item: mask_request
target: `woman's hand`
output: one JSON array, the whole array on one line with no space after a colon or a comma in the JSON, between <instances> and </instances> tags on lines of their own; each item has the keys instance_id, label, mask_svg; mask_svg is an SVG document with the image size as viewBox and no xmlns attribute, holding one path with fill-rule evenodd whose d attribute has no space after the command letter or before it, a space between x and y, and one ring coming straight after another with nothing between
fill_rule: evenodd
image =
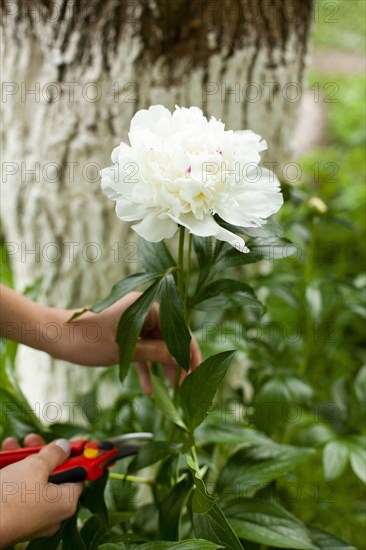
<instances>
[{"instance_id":1,"label":"woman's hand","mask_svg":"<svg viewBox=\"0 0 366 550\"><path fill-rule=\"evenodd\" d=\"M40 452L0 470L1 498L0 531L0 547L4 548L17 542L43 536L50 536L57 532L63 520L70 517L76 512L78 499L83 489L83 483L73 483L56 485L48 482L48 477L53 470L68 458L70 450L69 442L63 438L43 447ZM25 446L35 446L44 445L43 439L33 433L25 438ZM2 450L12 450L19 447L14 439L10 438L3 441Z\"/></svg>"},{"instance_id":2,"label":"woman's hand","mask_svg":"<svg viewBox=\"0 0 366 550\"><path fill-rule=\"evenodd\" d=\"M137 292L131 292L111 306L100 313L88 312L70 323L66 323L74 312L63 310L49 310L52 312L56 312L64 326L63 337L53 346L49 345L47 351L54 356L74 363L91 366L106 366L118 363L119 357L118 346L115 341L115 336L119 320L123 312L138 299L141 293ZM162 337L159 318L159 304L154 302L145 320L135 352L134 357L143 389L147 393L151 393L151 383L148 362L158 362L163 365L167 376L171 383L174 384L176 362L170 354ZM191 345L191 355L190 370L194 369L201 363L201 353L196 339L192 336ZM187 374L182 369L181 382Z\"/></svg>"},{"instance_id":3,"label":"woman's hand","mask_svg":"<svg viewBox=\"0 0 366 550\"><path fill-rule=\"evenodd\" d=\"M0 335L46 352L56 358L83 365L94 366L108 366L118 363L119 358L118 347L115 341L115 336L119 320L124 311L139 298L141 292L131 292L99 314L88 312L70 323L69 320L75 311L45 307L32 301L3 285L0 285L1 299L1 312ZM158 362L162 364L169 380L174 383L176 362L170 354L161 334L159 316L159 304L154 303L146 317L134 355L143 389L147 393L151 392L151 386L148 362ZM201 353L196 339L192 336L190 370L194 369L201 363ZM182 370L180 382L187 374Z\"/></svg>"},{"instance_id":4,"label":"woman's hand","mask_svg":"<svg viewBox=\"0 0 366 550\"><path fill-rule=\"evenodd\" d=\"M70 323L68 322L74 311L50 309L53 316L58 315L59 324L63 326L63 337L56 342L48 345L46 351L55 357L81 365L96 366L105 366L117 364L119 359L118 346L115 341L115 336L119 320L123 312L141 296L141 292L131 292L100 313L88 312ZM161 334L159 316L159 304L154 303L146 317L135 351L134 360L136 362L141 384L146 393L151 393L149 362L161 363L169 380L173 385L175 378L176 362L170 354ZM201 362L201 353L196 339L192 335L191 346L191 370L195 369ZM187 374L182 369L181 382Z\"/></svg>"}]
</instances>

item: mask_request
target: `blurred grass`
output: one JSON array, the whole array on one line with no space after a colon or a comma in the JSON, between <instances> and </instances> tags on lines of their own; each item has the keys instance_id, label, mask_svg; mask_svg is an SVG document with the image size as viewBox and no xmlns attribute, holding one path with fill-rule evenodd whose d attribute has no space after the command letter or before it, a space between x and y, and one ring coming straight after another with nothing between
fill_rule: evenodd
<instances>
[{"instance_id":1,"label":"blurred grass","mask_svg":"<svg viewBox=\"0 0 366 550\"><path fill-rule=\"evenodd\" d=\"M314 22L312 36L312 41L315 48L336 49L351 52L365 53L365 35L366 3L364 0L319 0L315 2L314 15Z\"/></svg>"},{"instance_id":2,"label":"blurred grass","mask_svg":"<svg viewBox=\"0 0 366 550\"><path fill-rule=\"evenodd\" d=\"M339 88L336 98L338 101L330 108L326 110L326 115L328 126L328 137L334 144L349 150L355 147L363 147L366 141L365 114L366 116L365 101L365 76L344 76L340 77L335 75L333 79L328 73L327 82L333 80L338 84ZM318 74L319 80L324 79L324 76Z\"/></svg>"},{"instance_id":3,"label":"blurred grass","mask_svg":"<svg viewBox=\"0 0 366 550\"><path fill-rule=\"evenodd\" d=\"M340 215L345 215L351 225L356 225L359 230L365 230L364 202L365 198L366 164L365 152L366 140L366 126L365 77L349 75L325 75L312 70L309 75L309 82L319 82L321 87L330 82L336 83L339 87L334 103L324 103L326 123L325 135L326 145L314 150L300 161L305 173L305 182L309 185L314 184L314 193L319 188L320 194L325 202L330 202L333 211ZM314 180L314 163L319 165L318 179ZM342 235L342 227L337 229Z\"/></svg>"},{"instance_id":4,"label":"blurred grass","mask_svg":"<svg viewBox=\"0 0 366 550\"><path fill-rule=\"evenodd\" d=\"M13 277L8 256L7 257L7 253L6 246L2 243L0 243L0 256L1 254L0 263L0 283L4 284L9 287L13 288Z\"/></svg>"},{"instance_id":5,"label":"blurred grass","mask_svg":"<svg viewBox=\"0 0 366 550\"><path fill-rule=\"evenodd\" d=\"M359 304L353 310L361 314L363 291L362 275L366 264L364 239L365 229L365 190L366 170L365 147L366 143L365 126L365 82L363 76L334 76L330 79L340 85L335 103L324 103L326 122L326 145L313 150L300 161L303 172L302 186L292 191L292 200L286 203L279 214L283 222L293 228L290 236L294 241L304 239L304 247L309 246L309 238L314 238L312 245L315 251L312 268L312 280L320 282L324 288L324 298L332 308L333 316L329 313L329 319L343 337L342 345L329 347L329 357L326 349L313 349L314 355L309 374L312 383L326 396L330 381L346 373L353 374L360 366L361 341L363 332L361 318L354 317L349 303ZM327 213L317 219L306 213L306 199L312 196L320 198L327 207ZM280 301L273 296L271 308L280 322L286 319L296 319L296 313L280 307ZM275 273L283 275L293 273L300 276L292 261L275 263ZM308 78L321 84L330 81L329 76L313 72ZM314 236L309 236L311 230ZM304 216L301 224L300 217Z\"/></svg>"},{"instance_id":6,"label":"blurred grass","mask_svg":"<svg viewBox=\"0 0 366 550\"><path fill-rule=\"evenodd\" d=\"M340 86L334 103L324 103L326 126L325 145L313 150L300 161L303 172L302 184L287 191L292 197L279 213L282 221L293 230L290 237L303 244L307 257L312 254L311 248L321 253L315 255L311 267L311 281L321 292L323 315L320 322L333 330L319 342L309 341L310 349L306 367L306 378L315 389L319 402L337 403L335 389L339 380L353 381L358 370L366 360L364 339L366 259L365 240L365 190L366 170L365 147L366 143L365 120L365 78L360 76L310 71L309 82L319 82L321 87L331 81ZM293 503L292 511L306 522L313 522L351 542L358 548L366 548L364 535L366 506L364 488L353 475L349 467L335 482L323 480L319 457L302 469L298 479L302 492L301 498ZM340 18L339 26L320 24L315 28L314 39L315 45L361 51L366 3L350 0L340 3L344 19ZM267 303L275 321L282 325L286 322L305 323L299 312L272 294ZM301 278L305 279L309 261L306 257L303 265L285 261L275 263L273 277L291 276L301 284ZM306 213L306 202L311 195L320 198L327 207L327 213L317 216ZM359 430L364 433L365 426L362 418L357 417L346 426L338 427L341 436ZM296 365L297 347L292 352L289 345L283 353L284 365Z\"/></svg>"}]
</instances>

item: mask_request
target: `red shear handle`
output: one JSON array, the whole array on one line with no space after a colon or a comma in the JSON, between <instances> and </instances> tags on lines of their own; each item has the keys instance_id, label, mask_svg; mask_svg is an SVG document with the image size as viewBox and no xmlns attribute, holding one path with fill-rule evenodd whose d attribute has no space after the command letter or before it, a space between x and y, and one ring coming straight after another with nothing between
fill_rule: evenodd
<instances>
[{"instance_id":1,"label":"red shear handle","mask_svg":"<svg viewBox=\"0 0 366 550\"><path fill-rule=\"evenodd\" d=\"M107 450L101 449L96 442L91 442L86 445L82 454L68 459L54 470L50 476L49 481L56 484L82 481L86 480L93 481L102 476L106 468L114 462L118 454L118 449L114 448Z\"/></svg>"},{"instance_id":2,"label":"red shear handle","mask_svg":"<svg viewBox=\"0 0 366 550\"><path fill-rule=\"evenodd\" d=\"M21 448L13 450L5 451L0 452L0 469L24 459L30 456L39 452L42 448L42 446L35 447L29 447ZM87 441L81 439L70 442L71 450L71 456L77 455L83 452L84 447Z\"/></svg>"},{"instance_id":3,"label":"red shear handle","mask_svg":"<svg viewBox=\"0 0 366 550\"><path fill-rule=\"evenodd\" d=\"M41 450L41 446L38 447L24 448L0 452L0 469L19 461L33 454L37 453Z\"/></svg>"}]
</instances>

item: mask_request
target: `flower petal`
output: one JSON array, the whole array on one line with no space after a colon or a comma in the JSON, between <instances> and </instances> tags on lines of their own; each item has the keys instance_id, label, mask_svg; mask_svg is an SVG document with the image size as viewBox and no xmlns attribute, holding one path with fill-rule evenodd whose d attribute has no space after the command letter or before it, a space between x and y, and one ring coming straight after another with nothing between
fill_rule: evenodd
<instances>
[{"instance_id":1,"label":"flower petal","mask_svg":"<svg viewBox=\"0 0 366 550\"><path fill-rule=\"evenodd\" d=\"M221 205L216 208L217 214L225 221L233 225L241 227L257 227L261 225L260 218L253 216L252 217L248 214L246 206L238 205L224 206L226 205Z\"/></svg>"},{"instance_id":2,"label":"flower petal","mask_svg":"<svg viewBox=\"0 0 366 550\"><path fill-rule=\"evenodd\" d=\"M248 174L249 181L242 184L230 203L222 204L218 204L216 210L220 217L229 223L243 227L256 227L261 225L265 219L279 210L283 203L283 197L280 191L280 184L276 176L268 170L261 168L259 172L254 170Z\"/></svg>"},{"instance_id":3,"label":"flower petal","mask_svg":"<svg viewBox=\"0 0 366 550\"><path fill-rule=\"evenodd\" d=\"M121 197L121 193L116 190L117 183L116 176L116 171L115 167L119 165L113 165L113 166L105 168L101 170L101 187L102 191L106 194L106 196L112 200L116 200Z\"/></svg>"},{"instance_id":4,"label":"flower petal","mask_svg":"<svg viewBox=\"0 0 366 550\"><path fill-rule=\"evenodd\" d=\"M249 249L245 246L245 242L242 238L223 228L217 223L211 215L206 216L203 220L198 220L191 214L187 214L181 215L178 219L168 214L170 218L187 228L192 234L203 237L212 236L220 240L227 242L238 250L244 253L249 252Z\"/></svg>"},{"instance_id":5,"label":"flower petal","mask_svg":"<svg viewBox=\"0 0 366 550\"><path fill-rule=\"evenodd\" d=\"M144 204L135 203L124 199L117 199L116 204L116 214L118 218L124 221L134 221L143 219L145 217L149 210Z\"/></svg>"},{"instance_id":6,"label":"flower petal","mask_svg":"<svg viewBox=\"0 0 366 550\"><path fill-rule=\"evenodd\" d=\"M155 212L151 212L145 216L145 218L139 223L131 226L133 230L146 240L152 242L156 242L173 237L177 230L177 225L170 219L166 217L161 217Z\"/></svg>"},{"instance_id":7,"label":"flower petal","mask_svg":"<svg viewBox=\"0 0 366 550\"><path fill-rule=\"evenodd\" d=\"M141 126L144 130L147 128L154 132L156 125L162 118L171 119L171 112L167 108L162 105L152 105L148 110L146 109L139 110L134 116L131 121L130 129L132 132Z\"/></svg>"}]
</instances>

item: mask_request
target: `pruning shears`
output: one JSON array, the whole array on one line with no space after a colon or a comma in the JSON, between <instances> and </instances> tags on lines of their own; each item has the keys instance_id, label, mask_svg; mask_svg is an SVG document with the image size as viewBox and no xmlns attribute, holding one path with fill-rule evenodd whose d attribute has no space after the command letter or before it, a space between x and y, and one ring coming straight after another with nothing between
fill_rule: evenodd
<instances>
[{"instance_id":1,"label":"pruning shears","mask_svg":"<svg viewBox=\"0 0 366 550\"><path fill-rule=\"evenodd\" d=\"M71 449L70 456L64 463L56 468L49 477L49 482L57 484L64 483L84 481L86 480L93 481L102 476L106 469L114 464L116 460L124 458L136 454L143 444L142 441L153 440L153 434L148 432L136 432L122 435L102 441L89 441L85 439L79 439L70 441L70 445ZM28 447L12 450L0 452L0 469L19 461L40 451L43 447L40 446L36 447Z\"/></svg>"}]
</instances>

